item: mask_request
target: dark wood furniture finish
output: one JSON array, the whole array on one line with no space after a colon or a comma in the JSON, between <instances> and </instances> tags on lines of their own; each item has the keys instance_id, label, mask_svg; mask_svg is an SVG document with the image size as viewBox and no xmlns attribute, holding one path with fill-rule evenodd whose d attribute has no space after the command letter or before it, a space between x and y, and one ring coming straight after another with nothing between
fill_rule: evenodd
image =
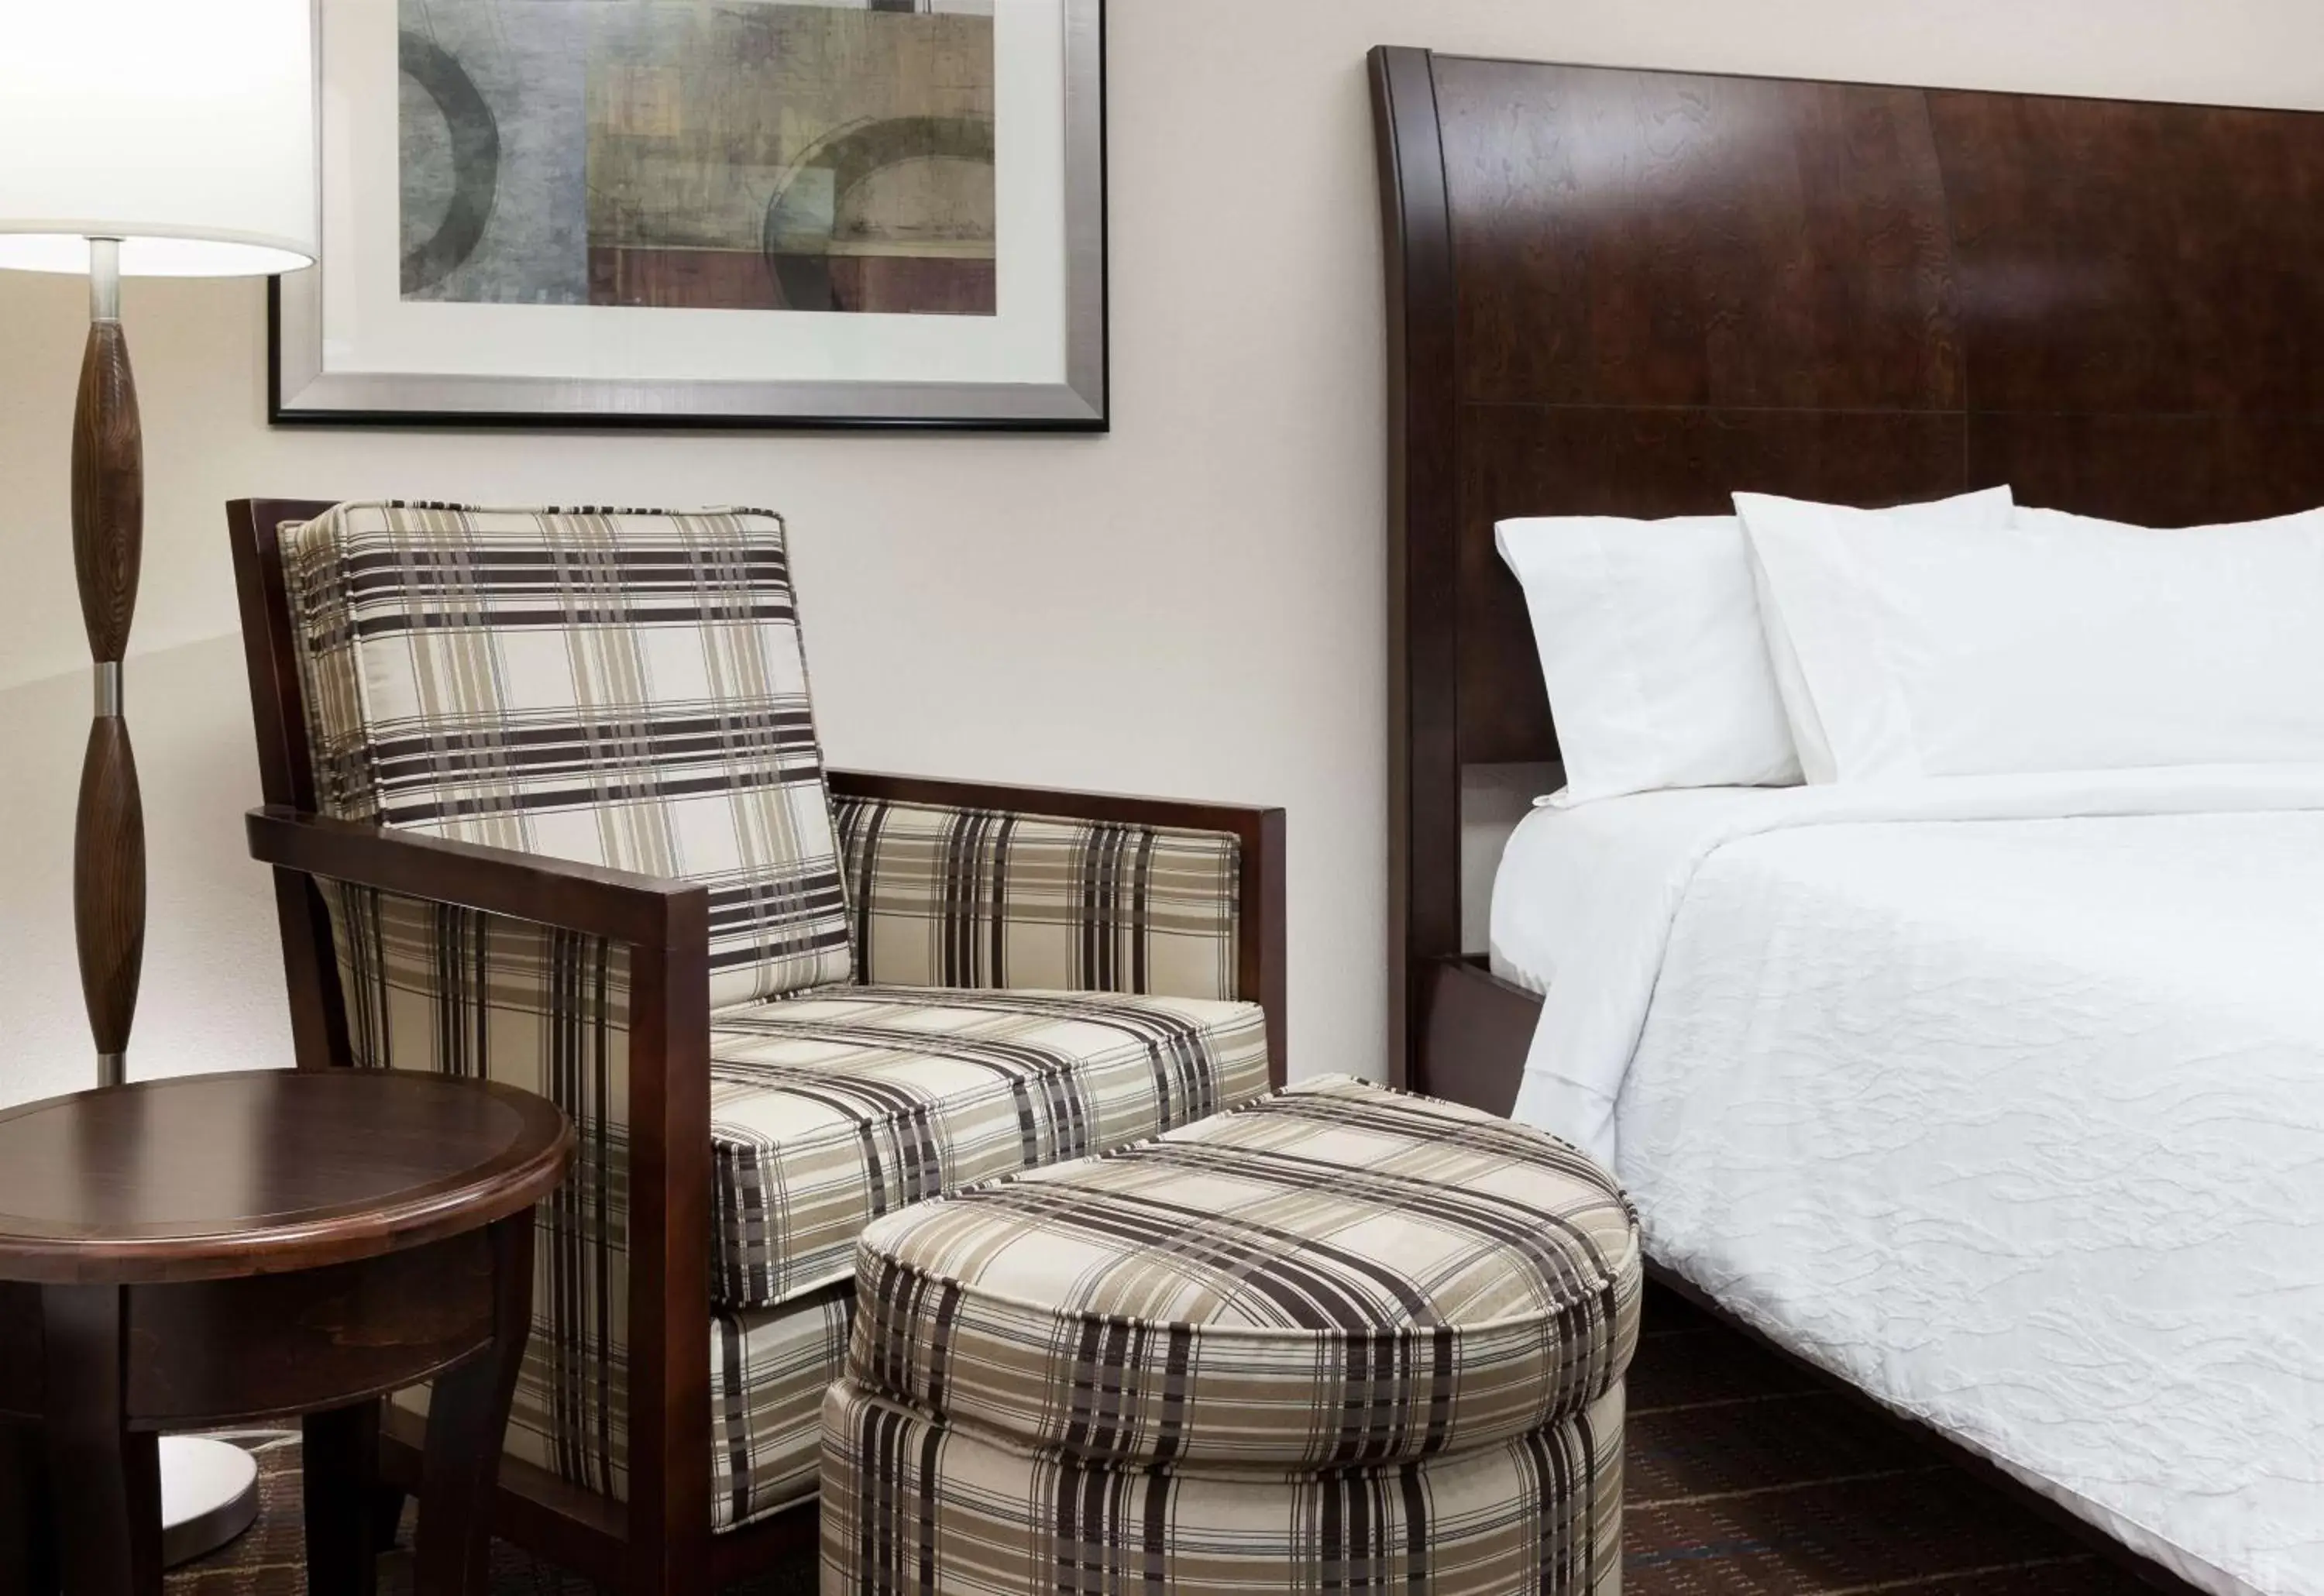
<instances>
[{"instance_id":1,"label":"dark wood furniture finish","mask_svg":"<svg viewBox=\"0 0 2324 1596\"><path fill-rule=\"evenodd\" d=\"M424 838L318 817L277 528L322 514L330 501L239 500L227 506L265 804L247 820L252 855L272 867L298 1058L302 1069L346 1066L350 1055L329 928L316 877L372 886L608 937L632 949L631 1102L630 1486L626 1503L590 1492L514 1459L502 1462L494 1532L609 1588L645 1596L709 1590L764 1571L771 1560L815 1544L818 1518L811 1504L723 1535L710 1530L709 1287L706 1243L710 1210L706 893L689 884L487 847ZM1127 821L1231 832L1243 844L1239 995L1266 1009L1273 1081L1286 1078L1286 826L1283 811L833 770L832 793L1013 809L1077 819ZM418 1479L420 1435L409 1417L391 1408L382 1416L383 1468L392 1481Z\"/></svg>"},{"instance_id":2,"label":"dark wood furniture finish","mask_svg":"<svg viewBox=\"0 0 2324 1596\"><path fill-rule=\"evenodd\" d=\"M160 1591L159 1430L304 1416L309 1589L336 1596L373 1591L379 1398L394 1389L433 1378L428 1463L430 1510L420 1531L417 1581L423 1596L485 1591L488 1537L484 1515L529 1325L533 1204L561 1180L574 1142L570 1123L548 1102L498 1084L409 1075L275 1071L188 1077L51 1099L0 1114L0 1551L10 1589L36 1589L34 1567L60 1566L72 1596Z\"/></svg>"},{"instance_id":3,"label":"dark wood furniture finish","mask_svg":"<svg viewBox=\"0 0 2324 1596\"><path fill-rule=\"evenodd\" d=\"M124 329L118 317L117 242L92 243L92 316L77 394L71 447L71 527L79 599L97 683L96 709L84 754L75 830L75 922L78 959L84 999L106 1080L121 1077L141 976L145 913L145 861L141 792L122 703L121 668L129 639L142 562L143 465L140 412Z\"/></svg>"},{"instance_id":4,"label":"dark wood furniture finish","mask_svg":"<svg viewBox=\"0 0 2324 1596\"><path fill-rule=\"evenodd\" d=\"M1505 1113L1514 1102L1539 1002L1462 946L1461 786L1467 768L1555 760L1558 743L1519 589L1493 550L1492 523L1509 515L1724 513L1736 489L1874 505L2011 484L2022 501L2154 525L2268 516L2324 503L2324 276L2310 267L2324 240L2324 116L2305 113L1645 71L1454 57L1384 47L1371 60L1385 244L1389 347L1392 1053L1401 1084ZM2154 1565L2128 1561L2148 1583L2187 1588Z\"/></svg>"}]
</instances>

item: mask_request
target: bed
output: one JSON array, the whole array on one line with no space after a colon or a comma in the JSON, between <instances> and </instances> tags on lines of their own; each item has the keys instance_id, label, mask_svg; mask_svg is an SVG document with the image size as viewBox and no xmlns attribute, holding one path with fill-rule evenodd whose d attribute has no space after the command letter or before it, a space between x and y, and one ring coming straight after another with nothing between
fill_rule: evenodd
<instances>
[{"instance_id":1,"label":"bed","mask_svg":"<svg viewBox=\"0 0 2324 1596\"><path fill-rule=\"evenodd\" d=\"M2324 125L2312 114L1658 73L1381 51L1374 53L1390 334L1393 992L1399 1083L1545 1124L1597 1146L1638 1198L1662 1278L1973 1454L2091 1530L2138 1580L2219 1596L2324 1591L2324 769L2210 770L1952 782L1941 793L1790 789L1655 793L1526 816L1498 861L1487 938L1463 844L1464 795L1499 770L1553 764L1558 745L1520 595L1494 552L1493 522L1514 514L1715 514L1735 489L1876 505L2010 483L2030 502L2155 525L2268 516L2324 502Z\"/></svg>"}]
</instances>

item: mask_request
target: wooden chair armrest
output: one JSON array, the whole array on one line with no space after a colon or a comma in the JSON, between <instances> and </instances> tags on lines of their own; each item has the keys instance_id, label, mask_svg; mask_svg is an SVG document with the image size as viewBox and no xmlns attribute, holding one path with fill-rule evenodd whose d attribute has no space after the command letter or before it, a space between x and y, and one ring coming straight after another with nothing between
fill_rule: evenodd
<instances>
[{"instance_id":1,"label":"wooden chair armrest","mask_svg":"<svg viewBox=\"0 0 2324 1596\"><path fill-rule=\"evenodd\" d=\"M631 1491L619 1552L633 1561L683 1553L709 1522L709 1322L710 1130L706 890L694 884L486 846L413 835L271 806L247 813L250 851L294 891L311 890L300 877L320 878L536 923L630 946L624 1157L628 1163L629 1344L625 1371ZM309 1019L301 1064L347 1063L344 1020ZM293 973L293 986L337 995L321 948ZM689 1576L656 1588L694 1588L701 1582Z\"/></svg>"},{"instance_id":2,"label":"wooden chair armrest","mask_svg":"<svg viewBox=\"0 0 2324 1596\"><path fill-rule=\"evenodd\" d=\"M964 780L834 770L826 774L834 796L970 807L1054 817L1230 833L1242 839L1246 846L1264 846L1265 822L1271 816L1279 829L1283 810L1254 807L1214 804L1144 796L1001 784Z\"/></svg>"},{"instance_id":3,"label":"wooden chair armrest","mask_svg":"<svg viewBox=\"0 0 2324 1596\"><path fill-rule=\"evenodd\" d=\"M707 948L707 891L696 884L479 844L428 837L270 806L251 809L245 817L250 851L255 860L300 873L520 918L648 948Z\"/></svg>"}]
</instances>

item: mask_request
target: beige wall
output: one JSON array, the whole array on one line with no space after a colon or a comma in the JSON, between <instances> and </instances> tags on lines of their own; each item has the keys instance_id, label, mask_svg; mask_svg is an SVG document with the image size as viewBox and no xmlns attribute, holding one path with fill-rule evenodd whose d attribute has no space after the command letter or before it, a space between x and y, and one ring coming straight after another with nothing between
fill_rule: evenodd
<instances>
[{"instance_id":1,"label":"beige wall","mask_svg":"<svg viewBox=\"0 0 2324 1596\"><path fill-rule=\"evenodd\" d=\"M822 720L832 759L845 764L1281 803L1290 808L1294 1071L1380 1071L1384 1061L1383 351L1364 49L1377 42L1582 60L2290 105L2324 104L2324 8L2309 0L1112 0L1111 26L1115 432L1105 439L270 431L263 421L263 296L258 285L131 283L124 300L149 437L149 542L130 698L154 829L153 936L134 1062L145 1073L279 1062L287 1044L263 877L239 861L235 812L256 789L218 504L235 494L429 496L503 502L751 502L782 506L794 522ZM84 290L65 280L0 279L0 1102L78 1085L87 1047L69 953L67 837L86 694L66 532L67 418L83 328Z\"/></svg>"}]
</instances>

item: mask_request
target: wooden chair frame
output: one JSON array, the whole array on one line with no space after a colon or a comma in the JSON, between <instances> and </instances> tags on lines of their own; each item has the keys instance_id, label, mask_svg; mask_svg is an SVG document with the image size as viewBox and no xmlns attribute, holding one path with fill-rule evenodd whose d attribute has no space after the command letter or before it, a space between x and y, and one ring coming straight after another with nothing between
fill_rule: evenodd
<instances>
[{"instance_id":1,"label":"wooden chair frame","mask_svg":"<svg viewBox=\"0 0 2324 1596\"><path fill-rule=\"evenodd\" d=\"M818 1518L812 1501L728 1533L714 1534L711 1517L709 1029L706 890L688 883L328 819L318 814L277 527L322 514L328 501L235 500L227 506L264 801L247 816L251 854L272 868L299 1068L347 1067L353 1060L320 877L606 937L632 950L629 1494L625 1504L503 1457L494 1520L496 1534L612 1589L647 1596L709 1591L764 1570L771 1559L814 1544ZM1265 1009L1271 1079L1280 1086L1285 1073L1286 874L1284 811L861 772L830 771L833 794L1232 833L1240 844L1238 995ZM383 1422L383 1475L407 1489L419 1488L419 1425L391 1408Z\"/></svg>"}]
</instances>

